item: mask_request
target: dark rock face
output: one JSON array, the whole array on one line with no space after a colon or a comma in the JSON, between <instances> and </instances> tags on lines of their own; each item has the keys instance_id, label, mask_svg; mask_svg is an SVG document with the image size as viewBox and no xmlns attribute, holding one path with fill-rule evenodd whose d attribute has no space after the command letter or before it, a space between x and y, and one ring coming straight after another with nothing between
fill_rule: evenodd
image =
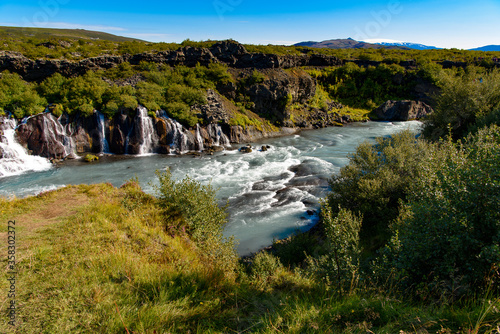
<instances>
[{"instance_id":1,"label":"dark rock face","mask_svg":"<svg viewBox=\"0 0 500 334\"><path fill-rule=\"evenodd\" d=\"M49 113L37 115L28 119L26 123L20 125L17 132L18 140L22 143L26 143L28 149L36 155L58 159L64 159L73 155L75 145L68 132L69 127L63 126L55 116Z\"/></svg>"},{"instance_id":2,"label":"dark rock face","mask_svg":"<svg viewBox=\"0 0 500 334\"><path fill-rule=\"evenodd\" d=\"M433 110L430 106L420 101L416 101L405 100L401 101L388 101L383 104L377 108L374 112L374 119L378 120L387 121L405 121L419 119L423 118L432 112Z\"/></svg>"},{"instance_id":3,"label":"dark rock face","mask_svg":"<svg viewBox=\"0 0 500 334\"><path fill-rule=\"evenodd\" d=\"M316 94L316 82L312 77L302 70L285 71L281 69L276 70L268 70L263 72L268 78L261 83L252 85L246 88L245 94L249 96L254 105L254 112L266 118L270 118L279 123L283 124L289 117L286 111L287 104L300 103L305 103Z\"/></svg>"},{"instance_id":4,"label":"dark rock face","mask_svg":"<svg viewBox=\"0 0 500 334\"><path fill-rule=\"evenodd\" d=\"M211 89L208 89L206 98L208 103L201 105L196 105L192 107L192 110L198 110L200 114L207 123L227 123L229 119L229 113L228 109L225 105L225 102L221 96L217 93Z\"/></svg>"}]
</instances>

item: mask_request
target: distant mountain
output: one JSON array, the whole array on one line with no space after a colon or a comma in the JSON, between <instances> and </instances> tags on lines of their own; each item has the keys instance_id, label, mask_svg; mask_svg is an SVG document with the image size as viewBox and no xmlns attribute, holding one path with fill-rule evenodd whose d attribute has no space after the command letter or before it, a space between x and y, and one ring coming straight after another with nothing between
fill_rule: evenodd
<instances>
[{"instance_id":1,"label":"distant mountain","mask_svg":"<svg viewBox=\"0 0 500 334\"><path fill-rule=\"evenodd\" d=\"M381 42L375 43L371 42L374 44L388 46L394 46L405 47L411 49L420 50L424 50L439 49L441 49L434 46L429 46L421 44L405 42Z\"/></svg>"},{"instance_id":2,"label":"distant mountain","mask_svg":"<svg viewBox=\"0 0 500 334\"><path fill-rule=\"evenodd\" d=\"M474 51L500 51L500 45L487 45L487 46L471 49L469 50Z\"/></svg>"},{"instance_id":3,"label":"distant mountain","mask_svg":"<svg viewBox=\"0 0 500 334\"><path fill-rule=\"evenodd\" d=\"M56 38L88 39L93 39L106 40L115 42L136 41L144 42L144 41L137 39L119 36L102 32L79 29L66 29L44 28L13 27L4 26L0 26L0 38L6 38L8 37L17 39L19 38L34 37L39 39Z\"/></svg>"},{"instance_id":4,"label":"distant mountain","mask_svg":"<svg viewBox=\"0 0 500 334\"><path fill-rule=\"evenodd\" d=\"M388 46L357 41L350 38L347 39L336 39L328 40L320 42L311 41L294 44L294 46L299 46L315 48L345 49L349 49L350 48L354 49L365 48L371 48L378 49L382 48L391 49L408 49L408 47L402 46L391 46L393 45Z\"/></svg>"}]
</instances>

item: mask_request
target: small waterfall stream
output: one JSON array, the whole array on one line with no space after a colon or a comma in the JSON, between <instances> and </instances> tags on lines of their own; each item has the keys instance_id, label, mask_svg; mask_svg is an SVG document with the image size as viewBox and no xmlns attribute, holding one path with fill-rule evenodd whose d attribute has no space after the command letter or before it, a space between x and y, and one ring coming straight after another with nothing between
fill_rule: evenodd
<instances>
[{"instance_id":1,"label":"small waterfall stream","mask_svg":"<svg viewBox=\"0 0 500 334\"><path fill-rule=\"evenodd\" d=\"M156 133L154 129L152 119L148 116L148 112L145 107L139 106L138 111L136 118L139 121L135 123L139 126L141 133L141 141L138 155L143 155L153 153L153 150L158 141Z\"/></svg>"},{"instance_id":2,"label":"small waterfall stream","mask_svg":"<svg viewBox=\"0 0 500 334\"><path fill-rule=\"evenodd\" d=\"M204 149L203 140L200 133L200 128L199 124L196 124L196 134L195 136L199 151L203 151Z\"/></svg>"},{"instance_id":3,"label":"small waterfall stream","mask_svg":"<svg viewBox=\"0 0 500 334\"><path fill-rule=\"evenodd\" d=\"M15 129L17 125L16 119L0 119L0 178L3 177L15 175L28 171L43 171L51 168L52 164L47 159L37 156L32 156L27 153L26 149L17 142L15 136Z\"/></svg>"},{"instance_id":4,"label":"small waterfall stream","mask_svg":"<svg viewBox=\"0 0 500 334\"><path fill-rule=\"evenodd\" d=\"M175 120L168 117L165 111L161 110L162 111L157 112L157 116L165 120L167 124L167 129L171 136L172 140L173 141L169 144L172 151L176 151L180 153L186 153L189 149L189 145L188 143L189 139L186 133L186 131L180 123ZM199 135L198 127L197 129L197 135Z\"/></svg>"},{"instance_id":5,"label":"small waterfall stream","mask_svg":"<svg viewBox=\"0 0 500 334\"><path fill-rule=\"evenodd\" d=\"M104 115L96 110L97 120L97 124L100 135L100 153L110 153L109 145L107 140L106 137L105 130L106 128Z\"/></svg>"},{"instance_id":6,"label":"small waterfall stream","mask_svg":"<svg viewBox=\"0 0 500 334\"><path fill-rule=\"evenodd\" d=\"M220 125L212 123L207 128L208 131L211 138L215 139L214 144L214 145L218 146L222 146L226 147L231 146L230 141L226 135L224 134Z\"/></svg>"},{"instance_id":7,"label":"small waterfall stream","mask_svg":"<svg viewBox=\"0 0 500 334\"><path fill-rule=\"evenodd\" d=\"M65 127L61 124L60 119L55 118L52 114L43 117L43 128L47 131L46 135L52 138L52 140L46 142L53 142L58 144L63 147L64 154L64 158L78 158L76 151L76 146L74 140L71 136L72 132L72 125L67 123Z\"/></svg>"}]
</instances>

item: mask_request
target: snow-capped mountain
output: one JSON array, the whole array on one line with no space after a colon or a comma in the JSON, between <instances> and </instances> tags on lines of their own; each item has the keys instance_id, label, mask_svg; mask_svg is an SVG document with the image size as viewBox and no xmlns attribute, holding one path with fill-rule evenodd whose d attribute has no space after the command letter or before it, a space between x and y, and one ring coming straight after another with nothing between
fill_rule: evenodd
<instances>
[{"instance_id":1,"label":"snow-capped mountain","mask_svg":"<svg viewBox=\"0 0 500 334\"><path fill-rule=\"evenodd\" d=\"M371 40L366 40L363 42L380 45L387 46L385 47L391 46L406 47L411 49L422 50L437 49L441 49L434 46L429 46L422 44L406 42L393 40L379 39L369 39Z\"/></svg>"}]
</instances>

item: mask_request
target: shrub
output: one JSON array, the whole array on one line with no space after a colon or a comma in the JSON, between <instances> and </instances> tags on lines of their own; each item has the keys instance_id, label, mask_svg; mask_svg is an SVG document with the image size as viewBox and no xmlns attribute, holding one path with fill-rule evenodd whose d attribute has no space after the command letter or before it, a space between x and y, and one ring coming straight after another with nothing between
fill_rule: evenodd
<instances>
[{"instance_id":1,"label":"shrub","mask_svg":"<svg viewBox=\"0 0 500 334\"><path fill-rule=\"evenodd\" d=\"M334 214L327 202L323 202L321 208L321 215L322 223L325 229L327 254L319 257L317 260L310 259L310 263L313 263L312 269L328 283L335 284L338 290L342 295L345 291L352 291L358 277L360 249L359 244L359 234L362 218L358 217L348 210L340 208Z\"/></svg>"},{"instance_id":2,"label":"shrub","mask_svg":"<svg viewBox=\"0 0 500 334\"><path fill-rule=\"evenodd\" d=\"M251 271L250 277L260 285L265 285L274 276L276 276L283 267L281 263L278 258L271 254L265 251L261 251L254 256L252 260Z\"/></svg>"},{"instance_id":3,"label":"shrub","mask_svg":"<svg viewBox=\"0 0 500 334\"><path fill-rule=\"evenodd\" d=\"M39 84L38 89L39 93L47 99L51 103L58 103L62 101L64 95L64 91L66 83L67 83L67 79L60 74L56 72L55 74L47 78Z\"/></svg>"},{"instance_id":4,"label":"shrub","mask_svg":"<svg viewBox=\"0 0 500 334\"><path fill-rule=\"evenodd\" d=\"M196 104L205 104L206 102L205 93L197 89L182 85L178 84L174 84L166 88L165 95L167 102L182 102L188 105L188 106L192 106Z\"/></svg>"},{"instance_id":5,"label":"shrub","mask_svg":"<svg viewBox=\"0 0 500 334\"><path fill-rule=\"evenodd\" d=\"M361 233L363 242L366 250L372 251L383 245L388 238L388 224L398 216L400 199L405 199L408 193L410 185L421 175L428 155L432 152L433 146L420 139L416 139L413 133L406 131L389 138L377 138L377 144L373 145L366 142L359 145L355 153L349 156L349 164L341 169L339 174L333 176L330 181L331 192L328 196L328 206L336 215L340 207L356 212L360 212L364 217Z\"/></svg>"},{"instance_id":6,"label":"shrub","mask_svg":"<svg viewBox=\"0 0 500 334\"><path fill-rule=\"evenodd\" d=\"M171 118L172 118L189 127L193 127L200 121L191 111L190 107L184 103L180 102L174 102L170 103L166 103L165 110Z\"/></svg>"},{"instance_id":7,"label":"shrub","mask_svg":"<svg viewBox=\"0 0 500 334\"><path fill-rule=\"evenodd\" d=\"M245 80L245 84L246 86L250 86L264 82L266 79L266 75L261 72L260 72L257 70L253 70L252 74L248 77Z\"/></svg>"},{"instance_id":8,"label":"shrub","mask_svg":"<svg viewBox=\"0 0 500 334\"><path fill-rule=\"evenodd\" d=\"M425 122L425 126L423 132L425 136L433 139L437 139L446 135L450 132L454 139L466 137L471 126L479 119L487 116L487 115L500 107L500 70L496 69L487 72L482 69L470 66L465 73L460 71L456 72L451 70L442 71L438 82L441 92L437 99L437 105L436 109Z\"/></svg>"},{"instance_id":9,"label":"shrub","mask_svg":"<svg viewBox=\"0 0 500 334\"><path fill-rule=\"evenodd\" d=\"M457 293L458 284L463 288L462 292L485 288L487 283L499 284L499 277L491 273L500 263L500 191L500 127L494 126L480 130L475 136L469 136L464 146L450 143L443 144L444 156L428 162L424 174L414 183L405 209L392 227L393 237L386 251L391 266L401 274L401 279L407 285L432 283L436 289L444 287L449 292Z\"/></svg>"},{"instance_id":10,"label":"shrub","mask_svg":"<svg viewBox=\"0 0 500 334\"><path fill-rule=\"evenodd\" d=\"M159 184L155 189L159 197L159 203L163 211L164 222L166 231L185 231L198 246L201 255L207 259L208 263L222 270L228 275L232 275L236 267L237 261L237 255L235 251L233 239L224 237L223 230L226 223L226 215L225 208L219 207L214 190L211 185L202 185L188 177L180 181L172 180L172 173L168 170L162 173L157 171Z\"/></svg>"}]
</instances>

